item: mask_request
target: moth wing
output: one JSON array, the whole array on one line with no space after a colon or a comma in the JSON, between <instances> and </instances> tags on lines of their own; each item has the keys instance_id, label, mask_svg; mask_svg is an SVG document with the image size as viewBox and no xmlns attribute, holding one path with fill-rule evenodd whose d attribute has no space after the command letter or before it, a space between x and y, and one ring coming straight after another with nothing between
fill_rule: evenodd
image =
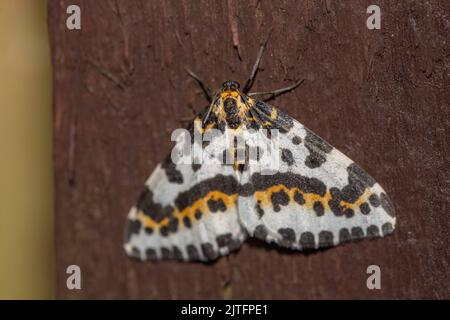
<instances>
[{"instance_id":1,"label":"moth wing","mask_svg":"<svg viewBox=\"0 0 450 320\"><path fill-rule=\"evenodd\" d=\"M239 215L242 223L250 235L282 246L300 250L331 246L354 239L368 238L387 235L393 231L396 220L392 203L381 186L370 176L350 159L317 135L297 121L269 104L258 101L253 106L264 129L278 129L278 140L272 136L272 141L278 141L279 158L278 169L267 175L260 166L250 164L248 170L244 172L241 181L247 191L238 200Z\"/></svg>"},{"instance_id":2,"label":"moth wing","mask_svg":"<svg viewBox=\"0 0 450 320\"><path fill-rule=\"evenodd\" d=\"M232 167L223 165L217 155L221 155L223 151L220 142L216 139L211 141L204 149L204 157L208 157L208 161L202 164L192 162L193 154L187 155L182 154L180 147L197 143L191 139L196 128L194 124L189 131L190 135L185 134L178 137L178 141L171 153L155 169L147 181L145 187L136 204L129 212L126 230L124 247L127 254L132 257L141 260L175 259L186 261L209 261L238 248L245 239L246 233L240 224L237 213L237 196L238 184ZM174 163L171 157L175 148L178 160Z\"/></svg>"}]
</instances>

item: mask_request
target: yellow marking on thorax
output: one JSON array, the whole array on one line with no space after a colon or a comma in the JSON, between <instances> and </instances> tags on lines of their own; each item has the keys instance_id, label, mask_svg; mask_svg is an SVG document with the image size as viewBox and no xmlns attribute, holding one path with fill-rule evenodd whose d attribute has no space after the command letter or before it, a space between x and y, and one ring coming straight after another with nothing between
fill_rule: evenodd
<instances>
[{"instance_id":1,"label":"yellow marking on thorax","mask_svg":"<svg viewBox=\"0 0 450 320\"><path fill-rule=\"evenodd\" d=\"M220 113L226 114L223 108L223 103L227 98L231 98L235 100L237 108L238 108L238 113L241 118L245 118L248 107L245 103L243 103L241 98L240 97L240 93L237 91L228 91L220 94L220 105L219 110L220 108Z\"/></svg>"},{"instance_id":2,"label":"yellow marking on thorax","mask_svg":"<svg viewBox=\"0 0 450 320\"><path fill-rule=\"evenodd\" d=\"M220 94L220 98L223 100L229 97L237 98L239 96L239 92L235 90L233 91L225 91Z\"/></svg>"}]
</instances>

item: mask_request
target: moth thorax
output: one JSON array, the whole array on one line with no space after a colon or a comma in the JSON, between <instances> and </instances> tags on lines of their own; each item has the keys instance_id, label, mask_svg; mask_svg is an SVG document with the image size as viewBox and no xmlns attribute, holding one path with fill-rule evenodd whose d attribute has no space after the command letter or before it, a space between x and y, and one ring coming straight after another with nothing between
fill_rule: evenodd
<instances>
[{"instance_id":1,"label":"moth thorax","mask_svg":"<svg viewBox=\"0 0 450 320\"><path fill-rule=\"evenodd\" d=\"M223 101L224 111L226 115L226 121L228 126L233 129L238 128L241 123L241 119L239 114L239 110L237 98L233 97L228 97Z\"/></svg>"},{"instance_id":2,"label":"moth thorax","mask_svg":"<svg viewBox=\"0 0 450 320\"><path fill-rule=\"evenodd\" d=\"M233 97L227 97L224 101L223 106L224 104L224 110L227 116L233 116L238 114L238 106L237 99Z\"/></svg>"}]
</instances>

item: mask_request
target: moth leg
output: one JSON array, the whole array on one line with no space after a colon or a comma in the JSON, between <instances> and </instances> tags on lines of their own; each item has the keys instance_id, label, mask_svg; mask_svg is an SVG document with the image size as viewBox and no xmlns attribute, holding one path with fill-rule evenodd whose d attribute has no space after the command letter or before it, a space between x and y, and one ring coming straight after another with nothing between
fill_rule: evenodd
<instances>
[{"instance_id":1,"label":"moth leg","mask_svg":"<svg viewBox=\"0 0 450 320\"><path fill-rule=\"evenodd\" d=\"M305 80L306 79L302 79L289 86L275 90L272 91L260 92L249 93L248 96L266 95L270 96L262 100L265 102L269 101L285 93L292 91L301 85Z\"/></svg>"},{"instance_id":2,"label":"moth leg","mask_svg":"<svg viewBox=\"0 0 450 320\"><path fill-rule=\"evenodd\" d=\"M210 103L212 103L212 97L211 92L208 86L193 72L189 69L190 68L185 67L185 70L189 76L195 80L200 87L205 97L208 101Z\"/></svg>"},{"instance_id":3,"label":"moth leg","mask_svg":"<svg viewBox=\"0 0 450 320\"><path fill-rule=\"evenodd\" d=\"M243 88L243 93L247 94L251 89L254 83L254 81L256 77L262 57L263 54L267 44L272 30L269 30L268 34L267 34L266 38L261 45L260 48L256 61L253 66L250 76L246 82Z\"/></svg>"}]
</instances>

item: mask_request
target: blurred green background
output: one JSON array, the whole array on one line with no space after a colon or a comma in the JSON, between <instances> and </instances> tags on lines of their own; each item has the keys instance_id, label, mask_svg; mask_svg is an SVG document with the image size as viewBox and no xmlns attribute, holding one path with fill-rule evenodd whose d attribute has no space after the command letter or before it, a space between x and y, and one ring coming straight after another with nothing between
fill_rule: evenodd
<instances>
[{"instance_id":1,"label":"blurred green background","mask_svg":"<svg viewBox=\"0 0 450 320\"><path fill-rule=\"evenodd\" d=\"M49 47L47 32L47 5L45 0L0 0L0 7L0 299L54 298L53 254L52 145L51 81Z\"/></svg>"}]
</instances>

